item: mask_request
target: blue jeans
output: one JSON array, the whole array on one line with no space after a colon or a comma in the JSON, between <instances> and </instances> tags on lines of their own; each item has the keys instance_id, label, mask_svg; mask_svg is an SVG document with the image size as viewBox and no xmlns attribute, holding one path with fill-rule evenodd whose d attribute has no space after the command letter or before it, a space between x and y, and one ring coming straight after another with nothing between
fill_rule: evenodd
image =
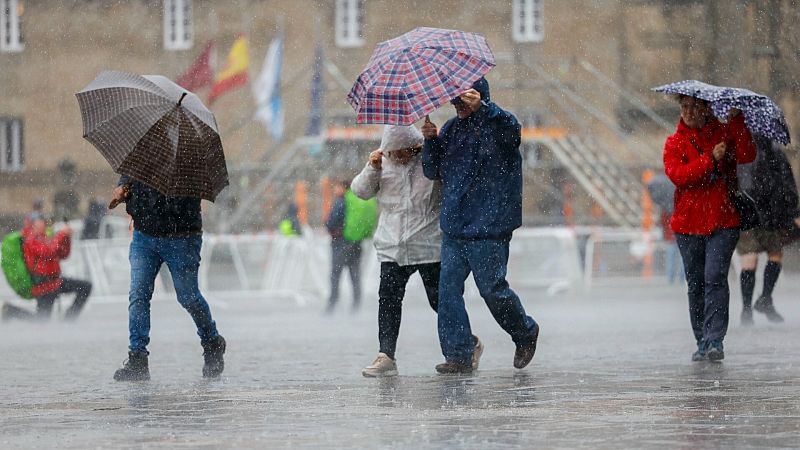
<instances>
[{"instance_id":1,"label":"blue jeans","mask_svg":"<svg viewBox=\"0 0 800 450\"><path fill-rule=\"evenodd\" d=\"M722 342L726 334L729 320L729 302L730 294L728 282L728 273L732 256L738 240L739 229L720 229L713 232L710 236L698 235L676 234L676 240L683 259L688 287L689 310L692 329L699 349L704 350L707 345L713 341Z\"/></svg>"},{"instance_id":2,"label":"blue jeans","mask_svg":"<svg viewBox=\"0 0 800 450\"><path fill-rule=\"evenodd\" d=\"M536 326L534 319L527 315L517 295L511 289L506 280L510 238L502 239L485 239L469 240L456 238L445 235L442 242L440 283L439 287L438 330L442 353L447 361L469 363L475 346L463 297L465 281L471 271L481 295L497 323L509 334L517 346L527 345L533 341L533 331Z\"/></svg>"},{"instance_id":3,"label":"blue jeans","mask_svg":"<svg viewBox=\"0 0 800 450\"><path fill-rule=\"evenodd\" d=\"M150 321L150 303L154 288L154 282L162 263L166 263L172 277L178 301L189 313L196 325L198 334L203 344L208 343L218 336L216 325L212 318L208 304L200 292L198 285L198 270L200 262L201 236L171 237L155 237L134 230L129 256L131 267L131 282L129 298L129 331L130 337L129 350L139 352L147 352L146 348L149 343Z\"/></svg>"}]
</instances>

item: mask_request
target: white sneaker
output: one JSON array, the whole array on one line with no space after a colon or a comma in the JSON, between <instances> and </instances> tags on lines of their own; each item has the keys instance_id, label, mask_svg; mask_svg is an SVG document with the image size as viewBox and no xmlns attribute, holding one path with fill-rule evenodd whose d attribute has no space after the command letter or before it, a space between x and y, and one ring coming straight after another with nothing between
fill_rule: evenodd
<instances>
[{"instance_id":1,"label":"white sneaker","mask_svg":"<svg viewBox=\"0 0 800 450\"><path fill-rule=\"evenodd\" d=\"M398 372L397 368L396 361L387 356L385 353L379 353L373 363L362 370L362 375L365 377L384 377L397 376Z\"/></svg>"},{"instance_id":2,"label":"white sneaker","mask_svg":"<svg viewBox=\"0 0 800 450\"><path fill-rule=\"evenodd\" d=\"M484 350L484 346L482 342L478 337L473 335L476 342L473 352L472 359L472 366L473 370L477 370L479 366L480 359Z\"/></svg>"}]
</instances>

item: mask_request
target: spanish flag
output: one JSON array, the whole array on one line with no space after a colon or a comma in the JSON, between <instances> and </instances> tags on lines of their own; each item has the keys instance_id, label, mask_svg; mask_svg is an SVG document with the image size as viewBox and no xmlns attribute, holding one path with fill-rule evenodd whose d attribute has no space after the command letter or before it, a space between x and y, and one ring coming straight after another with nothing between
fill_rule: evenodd
<instances>
[{"instance_id":1,"label":"spanish flag","mask_svg":"<svg viewBox=\"0 0 800 450\"><path fill-rule=\"evenodd\" d=\"M222 71L217 74L215 82L211 90L208 101L209 104L213 103L216 98L228 91L247 84L248 80L249 54L247 40L245 36L240 36L234 42L227 57L226 65Z\"/></svg>"}]
</instances>

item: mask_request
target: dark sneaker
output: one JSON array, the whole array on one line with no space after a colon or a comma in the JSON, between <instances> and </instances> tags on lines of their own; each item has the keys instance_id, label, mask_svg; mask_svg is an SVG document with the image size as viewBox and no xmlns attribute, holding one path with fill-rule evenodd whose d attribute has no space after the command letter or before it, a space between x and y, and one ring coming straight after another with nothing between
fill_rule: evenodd
<instances>
[{"instance_id":1,"label":"dark sneaker","mask_svg":"<svg viewBox=\"0 0 800 450\"><path fill-rule=\"evenodd\" d=\"M467 363L463 362L451 361L447 361L447 362L436 365L436 371L441 374L468 374L473 371L473 367L471 361Z\"/></svg>"},{"instance_id":2,"label":"dark sneaker","mask_svg":"<svg viewBox=\"0 0 800 450\"><path fill-rule=\"evenodd\" d=\"M708 359L706 354L704 351L698 350L692 354L691 360L694 362L704 361Z\"/></svg>"},{"instance_id":3,"label":"dark sneaker","mask_svg":"<svg viewBox=\"0 0 800 450\"><path fill-rule=\"evenodd\" d=\"M744 307L742 311L741 316L741 324L744 326L751 326L754 324L752 308L748 307Z\"/></svg>"},{"instance_id":4,"label":"dark sneaker","mask_svg":"<svg viewBox=\"0 0 800 450\"><path fill-rule=\"evenodd\" d=\"M148 360L148 354L143 352L137 352L129 351L128 355L128 359L124 362L123 367L117 370L114 375L114 380L119 381L146 381L150 379Z\"/></svg>"},{"instance_id":5,"label":"dark sneaker","mask_svg":"<svg viewBox=\"0 0 800 450\"><path fill-rule=\"evenodd\" d=\"M709 361L720 361L724 359L724 354L722 342L718 341L712 341L708 346L706 352L706 356Z\"/></svg>"},{"instance_id":6,"label":"dark sneaker","mask_svg":"<svg viewBox=\"0 0 800 450\"><path fill-rule=\"evenodd\" d=\"M203 354L205 363L203 369L203 377L208 378L215 378L220 376L224 369L224 360L223 356L226 349L226 341L222 336L218 336L206 344L203 344L204 352Z\"/></svg>"},{"instance_id":7,"label":"dark sneaker","mask_svg":"<svg viewBox=\"0 0 800 450\"><path fill-rule=\"evenodd\" d=\"M527 366L533 358L536 350L540 327L537 323L533 331L533 339L531 343L516 347L513 364L516 369L521 369Z\"/></svg>"},{"instance_id":8,"label":"dark sneaker","mask_svg":"<svg viewBox=\"0 0 800 450\"><path fill-rule=\"evenodd\" d=\"M775 323L780 323L784 321L783 317L776 311L774 307L772 298L768 296L761 296L754 304L753 308L757 311L762 313L766 315L768 320Z\"/></svg>"}]
</instances>

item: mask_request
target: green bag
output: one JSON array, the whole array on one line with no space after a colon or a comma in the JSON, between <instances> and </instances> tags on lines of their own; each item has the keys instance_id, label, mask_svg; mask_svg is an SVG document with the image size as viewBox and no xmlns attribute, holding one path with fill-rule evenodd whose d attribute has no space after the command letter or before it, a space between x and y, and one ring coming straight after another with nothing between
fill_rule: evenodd
<instances>
[{"instance_id":1,"label":"green bag","mask_svg":"<svg viewBox=\"0 0 800 450\"><path fill-rule=\"evenodd\" d=\"M0 265L8 283L13 290L21 297L25 299L29 299L33 298L31 291L33 285L31 276L25 263L22 247L22 237L20 232L14 232L4 236L0 250Z\"/></svg>"},{"instance_id":2,"label":"green bag","mask_svg":"<svg viewBox=\"0 0 800 450\"><path fill-rule=\"evenodd\" d=\"M372 237L376 227L378 219L377 202L376 198L372 198L368 200L363 200L359 198L349 189L345 193L344 197L345 205L345 216L343 232L344 238L349 241L360 241Z\"/></svg>"}]
</instances>

